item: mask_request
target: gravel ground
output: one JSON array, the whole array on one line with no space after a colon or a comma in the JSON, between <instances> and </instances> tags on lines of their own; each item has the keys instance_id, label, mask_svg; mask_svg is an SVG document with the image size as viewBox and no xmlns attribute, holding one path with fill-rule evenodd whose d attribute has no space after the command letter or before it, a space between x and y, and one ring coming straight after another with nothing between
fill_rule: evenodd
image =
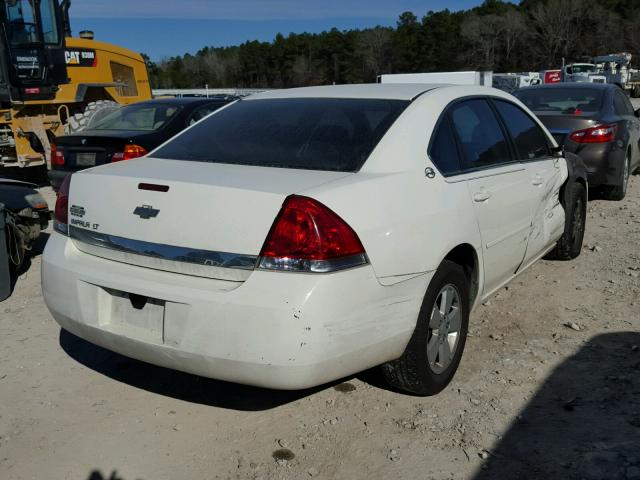
<instances>
[{"instance_id":1,"label":"gravel ground","mask_svg":"<svg viewBox=\"0 0 640 480\"><path fill-rule=\"evenodd\" d=\"M51 318L41 297L39 272L44 235L27 272L19 278L13 296L0 306L0 479L252 479L357 478L494 479L511 478L640 479L640 176L633 176L627 198L620 203L596 199L590 202L584 253L573 262L540 262L472 314L469 341L455 381L438 396L423 399L388 390L375 370L306 392L276 392L220 382L158 368L105 351L62 331Z\"/></svg>"}]
</instances>

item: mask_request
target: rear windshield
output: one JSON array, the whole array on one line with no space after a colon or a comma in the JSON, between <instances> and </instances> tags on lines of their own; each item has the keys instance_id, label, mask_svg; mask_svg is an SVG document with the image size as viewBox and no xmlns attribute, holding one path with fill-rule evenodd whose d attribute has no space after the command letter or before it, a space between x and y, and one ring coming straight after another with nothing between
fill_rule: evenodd
<instances>
[{"instance_id":1,"label":"rear windshield","mask_svg":"<svg viewBox=\"0 0 640 480\"><path fill-rule=\"evenodd\" d=\"M370 99L356 99L298 98L285 99L241 100L201 121L156 151L153 156L157 158L301 169L341 171L357 171L364 163L381 138L409 103L405 101Z\"/></svg>"},{"instance_id":2,"label":"rear windshield","mask_svg":"<svg viewBox=\"0 0 640 480\"><path fill-rule=\"evenodd\" d=\"M514 93L520 100L533 111L539 111L558 112L568 114L574 114L579 111L584 112L595 112L599 111L602 104L603 94L603 90L586 88L542 88L538 89L525 90Z\"/></svg>"},{"instance_id":3,"label":"rear windshield","mask_svg":"<svg viewBox=\"0 0 640 480\"><path fill-rule=\"evenodd\" d=\"M99 120L91 123L91 129L100 130L120 130L153 131L158 130L167 124L171 118L173 118L179 110L180 106L169 104L156 104L154 105L144 104L126 106L118 109Z\"/></svg>"}]
</instances>

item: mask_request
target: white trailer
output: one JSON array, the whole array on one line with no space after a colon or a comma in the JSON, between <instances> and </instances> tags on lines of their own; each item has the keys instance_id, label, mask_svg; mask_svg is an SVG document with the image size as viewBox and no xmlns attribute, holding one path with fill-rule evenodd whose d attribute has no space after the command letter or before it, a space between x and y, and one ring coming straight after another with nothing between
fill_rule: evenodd
<instances>
[{"instance_id":1,"label":"white trailer","mask_svg":"<svg viewBox=\"0 0 640 480\"><path fill-rule=\"evenodd\" d=\"M409 83L432 84L474 85L485 86L492 87L492 71L461 71L459 72L440 72L422 73L400 74L387 74L377 76L377 83Z\"/></svg>"},{"instance_id":2,"label":"white trailer","mask_svg":"<svg viewBox=\"0 0 640 480\"><path fill-rule=\"evenodd\" d=\"M511 93L521 88L542 84L542 79L539 72L520 72L518 73L493 73L493 86L506 92Z\"/></svg>"}]
</instances>

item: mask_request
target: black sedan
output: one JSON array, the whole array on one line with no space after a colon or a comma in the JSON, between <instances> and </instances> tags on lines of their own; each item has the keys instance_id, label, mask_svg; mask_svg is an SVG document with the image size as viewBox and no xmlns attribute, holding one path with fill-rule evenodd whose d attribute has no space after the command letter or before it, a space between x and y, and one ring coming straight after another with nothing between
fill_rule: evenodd
<instances>
[{"instance_id":1,"label":"black sedan","mask_svg":"<svg viewBox=\"0 0 640 480\"><path fill-rule=\"evenodd\" d=\"M52 146L51 157L51 169L48 174L51 185L57 190L66 176L70 173L87 168L112 162L127 160L143 156L194 123L235 99L231 98L173 98L171 99L158 99L124 106L89 125L82 131L57 138Z\"/></svg>"},{"instance_id":2,"label":"black sedan","mask_svg":"<svg viewBox=\"0 0 640 480\"><path fill-rule=\"evenodd\" d=\"M607 197L612 200L620 200L625 197L630 173L640 168L640 110L635 110L622 89L613 84L567 83L524 88L514 94L536 114L550 131L560 145L564 145L565 150L579 155L587 167L589 187L601 187Z\"/></svg>"}]
</instances>

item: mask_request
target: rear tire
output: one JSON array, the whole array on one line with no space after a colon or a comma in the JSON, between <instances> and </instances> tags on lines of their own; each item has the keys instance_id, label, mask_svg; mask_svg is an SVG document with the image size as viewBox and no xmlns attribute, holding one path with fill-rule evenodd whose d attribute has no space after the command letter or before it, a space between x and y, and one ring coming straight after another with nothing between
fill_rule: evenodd
<instances>
[{"instance_id":1,"label":"rear tire","mask_svg":"<svg viewBox=\"0 0 640 480\"><path fill-rule=\"evenodd\" d=\"M566 188L568 188L565 208L565 231L558 241L554 249L546 255L545 259L552 260L571 260L579 256L581 251L585 231L587 207L587 193L585 187L580 183L574 182Z\"/></svg>"},{"instance_id":2,"label":"rear tire","mask_svg":"<svg viewBox=\"0 0 640 480\"><path fill-rule=\"evenodd\" d=\"M625 162L623 166L618 184L613 186L605 187L605 195L608 200L619 201L625 198L629 180L630 170L631 154L628 150L625 158Z\"/></svg>"},{"instance_id":3,"label":"rear tire","mask_svg":"<svg viewBox=\"0 0 640 480\"><path fill-rule=\"evenodd\" d=\"M470 295L469 280L461 266L445 259L440 266L432 279L425 295L414 332L402 356L398 359L382 365L382 372L388 383L399 389L423 396L436 394L443 390L451 381L459 365L466 341L470 308Z\"/></svg>"},{"instance_id":4,"label":"rear tire","mask_svg":"<svg viewBox=\"0 0 640 480\"><path fill-rule=\"evenodd\" d=\"M87 104L83 111L70 116L64 126L65 134L71 134L83 130L98 120L121 107L120 105L113 101L107 100L100 100Z\"/></svg>"}]
</instances>

